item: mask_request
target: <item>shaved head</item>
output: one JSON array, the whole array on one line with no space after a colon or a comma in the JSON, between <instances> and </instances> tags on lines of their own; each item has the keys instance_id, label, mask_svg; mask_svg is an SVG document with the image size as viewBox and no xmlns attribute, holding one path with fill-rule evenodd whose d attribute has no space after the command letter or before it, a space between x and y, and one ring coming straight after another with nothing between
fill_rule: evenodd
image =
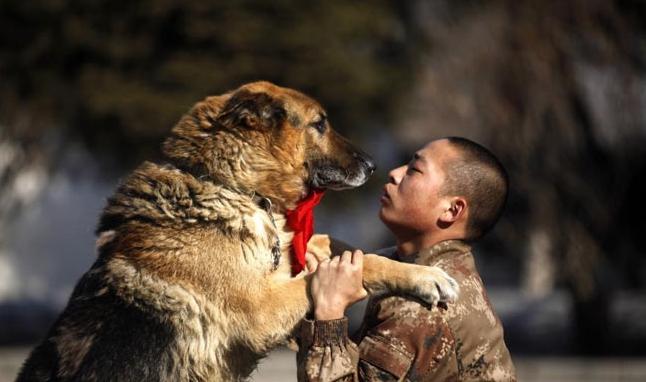
<instances>
[{"instance_id":1,"label":"shaved head","mask_svg":"<svg viewBox=\"0 0 646 382\"><path fill-rule=\"evenodd\" d=\"M469 206L469 216L466 229L466 239L471 240L481 237L493 227L501 215L508 194L508 177L504 168L497 158L488 150L482 146L465 138L456 137L445 138L456 151L457 155L447 159L443 166L446 176L441 192L443 196L461 196L465 198Z\"/></svg>"}]
</instances>

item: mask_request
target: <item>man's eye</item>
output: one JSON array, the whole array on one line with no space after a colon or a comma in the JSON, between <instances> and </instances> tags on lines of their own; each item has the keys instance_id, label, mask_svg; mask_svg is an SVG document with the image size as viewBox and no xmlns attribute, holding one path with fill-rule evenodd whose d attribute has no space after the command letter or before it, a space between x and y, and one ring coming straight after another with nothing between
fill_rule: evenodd
<instances>
[{"instance_id":1,"label":"man's eye","mask_svg":"<svg viewBox=\"0 0 646 382\"><path fill-rule=\"evenodd\" d=\"M421 173L419 174L423 173L418 169L414 167L410 166L407 168L407 172L409 175L416 172L417 173Z\"/></svg>"}]
</instances>

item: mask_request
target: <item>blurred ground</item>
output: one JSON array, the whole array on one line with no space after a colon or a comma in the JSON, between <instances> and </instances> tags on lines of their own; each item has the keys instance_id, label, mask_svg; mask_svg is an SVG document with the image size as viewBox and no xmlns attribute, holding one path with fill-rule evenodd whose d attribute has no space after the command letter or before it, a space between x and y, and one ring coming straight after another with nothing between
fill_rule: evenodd
<instances>
[{"instance_id":1,"label":"blurred ground","mask_svg":"<svg viewBox=\"0 0 646 382\"><path fill-rule=\"evenodd\" d=\"M579 358L551 358L538 357L534 358L515 358L515 362L518 372L519 381L530 382L539 381L580 382L621 382L642 381L646 380L646 358L597 358L593 359ZM255 382L287 382L296 381L295 354L288 350L281 349L274 352L262 362L258 370L252 377ZM13 381L22 362L27 355L29 348L21 347L6 347L0 349L0 382Z\"/></svg>"}]
</instances>

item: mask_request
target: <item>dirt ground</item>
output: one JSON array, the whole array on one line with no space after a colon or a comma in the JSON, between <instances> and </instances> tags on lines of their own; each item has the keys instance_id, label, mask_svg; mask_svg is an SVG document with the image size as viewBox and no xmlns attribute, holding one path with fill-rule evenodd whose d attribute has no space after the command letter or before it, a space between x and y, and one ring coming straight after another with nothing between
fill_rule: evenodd
<instances>
[{"instance_id":1,"label":"dirt ground","mask_svg":"<svg viewBox=\"0 0 646 382\"><path fill-rule=\"evenodd\" d=\"M526 358L514 358L518 373L519 381L528 382L550 381L569 382L646 382L646 358L597 358L593 359L575 358L548 358L538 357ZM258 370L252 375L252 380L258 382L291 382L296 381L295 361L295 353L284 349L280 349L271 353L269 357L262 361ZM27 355L30 348L22 347L6 347L0 349L0 382L6 382L13 381L21 364Z\"/></svg>"}]
</instances>

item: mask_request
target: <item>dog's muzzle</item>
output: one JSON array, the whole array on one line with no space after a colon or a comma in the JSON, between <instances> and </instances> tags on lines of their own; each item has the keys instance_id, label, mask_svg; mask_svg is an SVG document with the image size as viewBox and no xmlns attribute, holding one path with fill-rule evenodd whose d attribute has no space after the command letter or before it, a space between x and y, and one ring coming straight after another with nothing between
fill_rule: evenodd
<instances>
[{"instance_id":1,"label":"dog's muzzle","mask_svg":"<svg viewBox=\"0 0 646 382\"><path fill-rule=\"evenodd\" d=\"M366 173L366 177L368 177L372 175L376 169L376 166L373 159L366 154L360 154L355 152L354 154L353 152L353 158L359 162L360 162L364 172Z\"/></svg>"},{"instance_id":2,"label":"dog's muzzle","mask_svg":"<svg viewBox=\"0 0 646 382\"><path fill-rule=\"evenodd\" d=\"M360 153L353 153L353 159L350 166L344 167L337 163L328 160L324 161L320 161L311 167L312 174L311 177L311 185L317 188L323 188L335 190L342 190L362 186L374 172L376 168L373 159L366 154Z\"/></svg>"}]
</instances>

